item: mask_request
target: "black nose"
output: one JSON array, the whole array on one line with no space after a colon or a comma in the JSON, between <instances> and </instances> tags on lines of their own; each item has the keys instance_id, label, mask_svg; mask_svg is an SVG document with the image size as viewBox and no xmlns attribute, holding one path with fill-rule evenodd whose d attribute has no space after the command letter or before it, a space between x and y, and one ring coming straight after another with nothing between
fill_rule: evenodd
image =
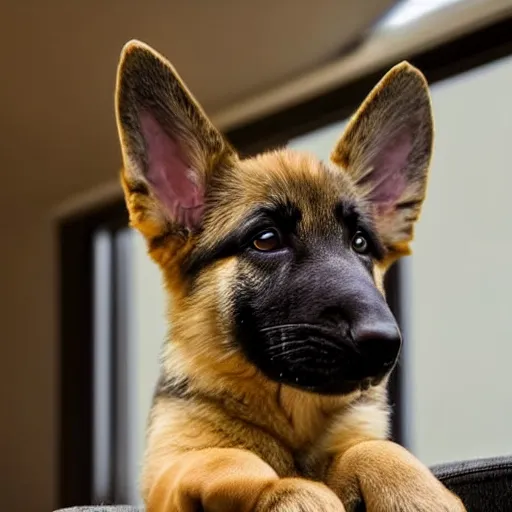
<instances>
[{"instance_id":1,"label":"black nose","mask_svg":"<svg viewBox=\"0 0 512 512\"><path fill-rule=\"evenodd\" d=\"M361 379L377 377L384 375L392 368L398 357L401 345L401 338L399 330L394 322L386 321L381 322L363 323L352 327L352 335L356 350L360 355L361 365L359 369Z\"/></svg>"}]
</instances>

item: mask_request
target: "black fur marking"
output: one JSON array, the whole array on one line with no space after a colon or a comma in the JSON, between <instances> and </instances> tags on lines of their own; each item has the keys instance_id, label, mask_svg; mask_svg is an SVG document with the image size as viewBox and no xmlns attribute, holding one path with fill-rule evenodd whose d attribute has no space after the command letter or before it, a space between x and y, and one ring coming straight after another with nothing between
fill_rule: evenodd
<instances>
[{"instance_id":1,"label":"black fur marking","mask_svg":"<svg viewBox=\"0 0 512 512\"><path fill-rule=\"evenodd\" d=\"M157 383L154 393L154 399L161 398L171 398L183 400L188 399L193 395L189 388L189 382L187 378L179 379L167 378L161 375Z\"/></svg>"},{"instance_id":2,"label":"black fur marking","mask_svg":"<svg viewBox=\"0 0 512 512\"><path fill-rule=\"evenodd\" d=\"M144 183L140 181L136 181L134 182L127 182L127 186L128 190L131 194L138 194L147 196L150 192L148 186Z\"/></svg>"},{"instance_id":3,"label":"black fur marking","mask_svg":"<svg viewBox=\"0 0 512 512\"><path fill-rule=\"evenodd\" d=\"M246 218L241 222L237 228L213 246L205 250L200 248L197 252L193 254L185 269L185 275L190 278L193 279L206 267L219 260L243 252L248 246L256 235L265 229L276 228L282 233L290 233L295 232L297 224L301 221L301 214L299 209L289 204L276 204L275 206L258 208L248 214Z\"/></svg>"},{"instance_id":4,"label":"black fur marking","mask_svg":"<svg viewBox=\"0 0 512 512\"><path fill-rule=\"evenodd\" d=\"M150 251L162 248L163 247L167 244L168 240L173 236L173 233L170 229L162 234L157 236L150 239L148 243L149 249Z\"/></svg>"},{"instance_id":5,"label":"black fur marking","mask_svg":"<svg viewBox=\"0 0 512 512\"><path fill-rule=\"evenodd\" d=\"M421 200L410 200L412 201L408 201L396 204L395 208L398 210L408 209L412 209L420 206L421 204Z\"/></svg>"},{"instance_id":6,"label":"black fur marking","mask_svg":"<svg viewBox=\"0 0 512 512\"><path fill-rule=\"evenodd\" d=\"M344 200L338 203L335 207L335 215L339 222L348 228L351 236L352 236L359 230L363 232L367 237L370 244L371 254L376 260L380 261L386 256L386 249L379 239L371 222L367 218L359 209L356 203Z\"/></svg>"},{"instance_id":7,"label":"black fur marking","mask_svg":"<svg viewBox=\"0 0 512 512\"><path fill-rule=\"evenodd\" d=\"M392 368L400 347L400 337L396 324L383 296L377 289L367 268L368 258L362 258L342 244L328 243L300 261L289 255L273 258L258 258L248 255L245 262L240 265L236 284L233 290L235 337L247 359L273 381L320 394L345 394L355 389L379 382ZM366 333L360 337L357 333Z\"/></svg>"}]
</instances>

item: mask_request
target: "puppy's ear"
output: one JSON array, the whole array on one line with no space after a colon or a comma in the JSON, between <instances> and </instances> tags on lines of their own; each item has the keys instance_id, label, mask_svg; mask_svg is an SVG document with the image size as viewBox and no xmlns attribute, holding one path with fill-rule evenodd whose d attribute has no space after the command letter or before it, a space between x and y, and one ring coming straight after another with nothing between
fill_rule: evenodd
<instances>
[{"instance_id":1,"label":"puppy's ear","mask_svg":"<svg viewBox=\"0 0 512 512\"><path fill-rule=\"evenodd\" d=\"M404 61L392 68L372 91L351 120L331 155L332 161L343 168L351 175L359 193L369 202L374 214L375 224L382 240L389 250L397 255L409 253L409 243L413 236L414 223L418 218L425 195L433 141L433 126L430 97L425 78L417 69Z\"/></svg>"},{"instance_id":2,"label":"puppy's ear","mask_svg":"<svg viewBox=\"0 0 512 512\"><path fill-rule=\"evenodd\" d=\"M175 234L188 235L201 227L206 192L212 173L223 166L231 165L236 157L234 151L212 124L169 62L145 44L137 41L131 41L123 48L118 69L116 93L116 117L124 164L121 178L132 225L138 228L149 240Z\"/></svg>"}]
</instances>

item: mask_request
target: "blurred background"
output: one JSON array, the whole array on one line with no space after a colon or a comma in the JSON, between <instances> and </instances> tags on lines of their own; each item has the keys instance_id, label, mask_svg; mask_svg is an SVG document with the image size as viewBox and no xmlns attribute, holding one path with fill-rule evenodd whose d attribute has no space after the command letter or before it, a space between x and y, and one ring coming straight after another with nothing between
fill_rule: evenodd
<instances>
[{"instance_id":1,"label":"blurred background","mask_svg":"<svg viewBox=\"0 0 512 512\"><path fill-rule=\"evenodd\" d=\"M395 438L428 464L512 453L512 330L511 315L512 187L512 0L304 0L121 2L5 1L0 6L0 173L0 210L2 222L0 337L0 399L0 508L12 512L49 511L60 506L100 503L139 503L137 480L144 440L144 427L158 370L157 355L165 333L164 299L158 271L146 255L141 238L129 229L118 178L121 161L114 116L113 97L116 68L122 45L133 37L145 41L170 59L218 127L244 155L285 144L327 157L348 118L389 67L406 58L421 69L431 84L436 130L436 141L428 195L413 247L414 253L391 271L387 284L390 302L404 332L405 349L391 386Z\"/></svg>"}]
</instances>

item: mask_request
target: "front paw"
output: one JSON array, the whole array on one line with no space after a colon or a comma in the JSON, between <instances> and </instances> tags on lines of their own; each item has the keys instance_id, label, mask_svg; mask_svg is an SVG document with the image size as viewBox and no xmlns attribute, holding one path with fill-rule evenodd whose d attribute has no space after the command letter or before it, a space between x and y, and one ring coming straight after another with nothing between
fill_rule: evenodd
<instances>
[{"instance_id":1,"label":"front paw","mask_svg":"<svg viewBox=\"0 0 512 512\"><path fill-rule=\"evenodd\" d=\"M401 446L387 441L367 441L359 444L351 448L336 460L329 473L328 484L340 498L348 512L355 512L363 500L367 512L465 512L466 510L461 500L444 486L431 472L427 467Z\"/></svg>"},{"instance_id":2,"label":"front paw","mask_svg":"<svg viewBox=\"0 0 512 512\"><path fill-rule=\"evenodd\" d=\"M460 499L443 486L431 485L433 484L424 482L418 485L408 485L400 488L375 490L367 492L364 497L366 512L466 512L466 509Z\"/></svg>"},{"instance_id":3,"label":"front paw","mask_svg":"<svg viewBox=\"0 0 512 512\"><path fill-rule=\"evenodd\" d=\"M321 483L295 478L284 478L276 481L263 492L258 502L254 512L345 512L345 508L340 500L333 491Z\"/></svg>"}]
</instances>

